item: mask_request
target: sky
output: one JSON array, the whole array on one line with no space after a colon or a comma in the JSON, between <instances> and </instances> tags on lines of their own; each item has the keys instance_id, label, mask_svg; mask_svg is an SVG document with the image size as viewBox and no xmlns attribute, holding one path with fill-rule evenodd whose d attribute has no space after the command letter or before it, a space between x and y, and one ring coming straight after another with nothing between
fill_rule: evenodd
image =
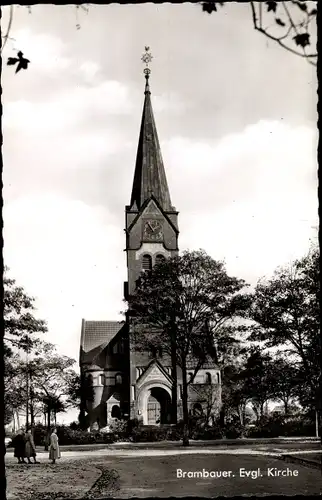
<instances>
[{"instance_id":1,"label":"sky","mask_svg":"<svg viewBox=\"0 0 322 500\"><path fill-rule=\"evenodd\" d=\"M15 7L10 35L14 40L7 43L2 57L14 56L18 49L31 61L28 69L15 75L13 67L4 65L2 71L3 109L4 259L12 277L36 299L37 315L48 322L47 340L56 344L59 352L78 360L81 320L119 320L125 307L122 295L126 275L124 211L130 199L144 95L144 78L141 57L147 44L153 55L150 80L153 106L172 202L179 212L180 250L202 248L215 259L225 260L227 271L253 285L263 276L270 277L276 268L304 255L315 238L318 224L317 173L317 70L303 59L288 52L253 30L248 4L231 3L210 16L193 4L148 4L144 5L91 5L88 14L72 6L35 5L30 14L24 6ZM2 17L4 26L9 15L7 6Z\"/></svg>"}]
</instances>

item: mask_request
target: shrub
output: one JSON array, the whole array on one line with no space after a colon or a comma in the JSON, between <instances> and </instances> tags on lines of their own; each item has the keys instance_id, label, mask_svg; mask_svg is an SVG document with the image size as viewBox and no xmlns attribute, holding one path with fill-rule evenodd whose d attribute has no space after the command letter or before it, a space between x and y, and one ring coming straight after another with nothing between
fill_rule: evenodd
<instances>
[{"instance_id":1,"label":"shrub","mask_svg":"<svg viewBox=\"0 0 322 500\"><path fill-rule=\"evenodd\" d=\"M210 427L206 427L202 429L197 429L193 431L190 435L191 438L195 440L205 440L222 439L223 437L223 432L217 425Z\"/></svg>"},{"instance_id":2,"label":"shrub","mask_svg":"<svg viewBox=\"0 0 322 500\"><path fill-rule=\"evenodd\" d=\"M236 423L230 422L232 423L227 423L224 427L222 431L223 435L228 439L236 439L242 437L244 434L244 428L240 423Z\"/></svg>"},{"instance_id":3,"label":"shrub","mask_svg":"<svg viewBox=\"0 0 322 500\"><path fill-rule=\"evenodd\" d=\"M121 438L123 438L127 436L128 422L125 420L114 419L109 425L110 432L113 434L116 439Z\"/></svg>"},{"instance_id":4,"label":"shrub","mask_svg":"<svg viewBox=\"0 0 322 500\"><path fill-rule=\"evenodd\" d=\"M39 424L36 424L33 430L33 434L35 445L36 446L40 446L45 445L47 437L47 426L46 428L43 424L37 423Z\"/></svg>"},{"instance_id":5,"label":"shrub","mask_svg":"<svg viewBox=\"0 0 322 500\"><path fill-rule=\"evenodd\" d=\"M106 444L110 443L114 441L113 435L109 434L104 434L97 431L95 432L90 432L79 429L72 428L69 426L61 425L57 425L56 427L60 446L61 445L75 445L100 444ZM37 424L34 429L34 440L36 446L41 446L45 445L47 438L47 428L41 424Z\"/></svg>"},{"instance_id":6,"label":"shrub","mask_svg":"<svg viewBox=\"0 0 322 500\"><path fill-rule=\"evenodd\" d=\"M150 442L161 441L166 440L168 432L167 428L162 427L158 428L144 428L137 427L139 428L134 428L132 432L132 440L135 442Z\"/></svg>"},{"instance_id":7,"label":"shrub","mask_svg":"<svg viewBox=\"0 0 322 500\"><path fill-rule=\"evenodd\" d=\"M136 418L132 419L129 419L127 422L127 435L131 435L134 429L137 429L142 426L142 423Z\"/></svg>"},{"instance_id":8,"label":"shrub","mask_svg":"<svg viewBox=\"0 0 322 500\"><path fill-rule=\"evenodd\" d=\"M70 429L75 430L81 430L82 428L82 427L79 422L75 421L73 423L72 421L69 425Z\"/></svg>"},{"instance_id":9,"label":"shrub","mask_svg":"<svg viewBox=\"0 0 322 500\"><path fill-rule=\"evenodd\" d=\"M270 416L262 418L255 427L248 429L247 434L248 437L263 437L261 438L271 437L288 436L288 437L311 436L315 436L315 423L301 416L284 417L286 416L275 413Z\"/></svg>"}]
</instances>

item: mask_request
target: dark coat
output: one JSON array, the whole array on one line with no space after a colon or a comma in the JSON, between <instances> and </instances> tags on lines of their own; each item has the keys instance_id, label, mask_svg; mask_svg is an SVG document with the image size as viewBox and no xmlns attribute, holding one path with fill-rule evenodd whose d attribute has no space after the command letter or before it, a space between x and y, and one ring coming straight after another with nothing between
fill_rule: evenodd
<instances>
[{"instance_id":1,"label":"dark coat","mask_svg":"<svg viewBox=\"0 0 322 500\"><path fill-rule=\"evenodd\" d=\"M17 458L21 458L25 456L25 440L24 435L18 434L13 438L12 442L14 449L14 456Z\"/></svg>"}]
</instances>

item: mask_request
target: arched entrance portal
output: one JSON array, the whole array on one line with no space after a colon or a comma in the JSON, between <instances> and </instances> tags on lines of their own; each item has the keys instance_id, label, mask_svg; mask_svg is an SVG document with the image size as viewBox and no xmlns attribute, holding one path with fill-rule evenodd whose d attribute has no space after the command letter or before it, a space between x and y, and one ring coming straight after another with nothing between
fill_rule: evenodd
<instances>
[{"instance_id":1,"label":"arched entrance portal","mask_svg":"<svg viewBox=\"0 0 322 500\"><path fill-rule=\"evenodd\" d=\"M171 422L171 399L169 393L164 389L160 387L155 387L149 390L149 394L150 392L147 402L147 425L154 425L167 424Z\"/></svg>"}]
</instances>

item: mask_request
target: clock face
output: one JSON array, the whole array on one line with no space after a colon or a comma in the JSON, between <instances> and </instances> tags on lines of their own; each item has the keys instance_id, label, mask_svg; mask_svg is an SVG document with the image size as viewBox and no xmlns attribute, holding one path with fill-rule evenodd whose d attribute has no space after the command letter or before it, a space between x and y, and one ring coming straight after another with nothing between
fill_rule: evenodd
<instances>
[{"instance_id":1,"label":"clock face","mask_svg":"<svg viewBox=\"0 0 322 500\"><path fill-rule=\"evenodd\" d=\"M150 221L145 221L143 233L144 237L150 240L158 240L162 239L163 236L162 225L161 221L155 220L148 220Z\"/></svg>"}]
</instances>

